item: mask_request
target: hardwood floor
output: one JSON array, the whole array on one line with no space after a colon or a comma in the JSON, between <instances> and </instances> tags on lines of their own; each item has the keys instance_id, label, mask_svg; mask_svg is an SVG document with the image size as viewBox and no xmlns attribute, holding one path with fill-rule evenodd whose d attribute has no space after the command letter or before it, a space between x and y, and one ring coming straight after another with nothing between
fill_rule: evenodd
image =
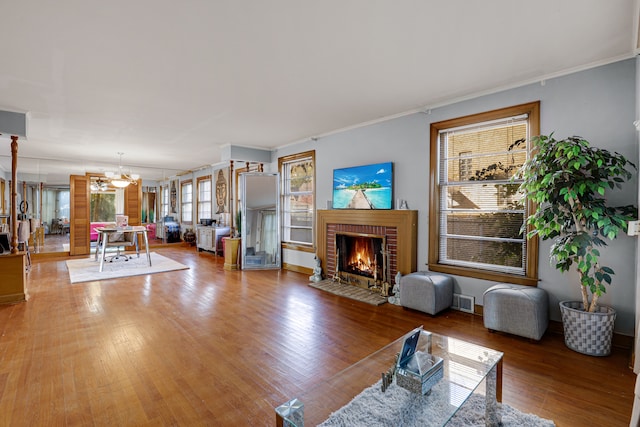
<instances>
[{"instance_id":1,"label":"hardwood floor","mask_svg":"<svg viewBox=\"0 0 640 427\"><path fill-rule=\"evenodd\" d=\"M44 246L36 248L34 247L30 247L33 253L39 252L44 253L69 251L69 234L50 234L44 236Z\"/></svg>"},{"instance_id":2,"label":"hardwood floor","mask_svg":"<svg viewBox=\"0 0 640 427\"><path fill-rule=\"evenodd\" d=\"M451 310L434 317L388 304L376 307L342 298L308 287L308 275L283 271L224 271L222 258L181 245L153 250L190 266L189 270L70 285L64 258L37 258L28 276L30 300L23 304L0 306L0 426L91 426L142 425L274 426L274 407L296 396L319 381L342 370L419 325L442 334L453 336L504 351L503 401L523 411L554 420L558 426L627 426L631 412L635 375L629 370L629 350L615 349L611 357L599 358L584 356L565 348L561 336L547 333L539 343L499 333L491 334L484 328L481 317Z\"/></svg>"}]
</instances>

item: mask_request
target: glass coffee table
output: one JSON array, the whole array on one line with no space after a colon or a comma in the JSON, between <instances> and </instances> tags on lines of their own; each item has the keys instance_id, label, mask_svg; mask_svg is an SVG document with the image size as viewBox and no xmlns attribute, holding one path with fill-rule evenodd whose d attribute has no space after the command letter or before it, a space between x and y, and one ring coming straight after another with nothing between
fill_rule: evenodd
<instances>
[{"instance_id":1,"label":"glass coffee table","mask_svg":"<svg viewBox=\"0 0 640 427\"><path fill-rule=\"evenodd\" d=\"M308 427L321 424L336 412L351 425L395 425L396 421L404 426L414 425L445 426L474 392L485 395L485 422L487 426L501 425L501 416L497 406L502 397L502 363L503 353L458 339L421 330L416 350L443 358L443 374L427 395L410 392L397 385L397 377L383 393L381 376L395 365L397 354L401 351L406 334L402 337L321 383L294 399L276 408L276 426ZM327 425L341 425L339 421Z\"/></svg>"}]
</instances>

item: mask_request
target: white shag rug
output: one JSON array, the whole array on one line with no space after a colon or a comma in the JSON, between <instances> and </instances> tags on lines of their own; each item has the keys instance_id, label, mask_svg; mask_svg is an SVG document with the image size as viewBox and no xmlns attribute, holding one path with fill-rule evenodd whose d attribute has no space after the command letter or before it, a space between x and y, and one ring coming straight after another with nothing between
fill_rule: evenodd
<instances>
[{"instance_id":1,"label":"white shag rug","mask_svg":"<svg viewBox=\"0 0 640 427\"><path fill-rule=\"evenodd\" d=\"M421 400L436 399L438 393L445 393L444 388L437 385L432 389L432 394L427 396L417 395L393 383L383 394L380 389L380 380L377 383L363 391L348 404L331 414L329 418L319 426L324 427L353 427L357 426L380 427L441 426L442 412L447 413L451 411L451 406L446 407L436 407L426 404ZM447 425L455 427L485 427L485 396L477 394L472 394ZM498 405L502 418L502 426L555 427L554 422L531 414L525 414L510 406L503 403ZM435 416L440 412L441 417Z\"/></svg>"},{"instance_id":2,"label":"white shag rug","mask_svg":"<svg viewBox=\"0 0 640 427\"><path fill-rule=\"evenodd\" d=\"M150 274L185 269L190 267L153 252L150 253L152 266L149 267L146 254L141 252L139 258L135 255L127 261L119 260L104 263L103 271L99 273L99 262L93 255L89 258L67 260L66 263L69 273L71 283L75 283L110 279L130 276Z\"/></svg>"}]
</instances>

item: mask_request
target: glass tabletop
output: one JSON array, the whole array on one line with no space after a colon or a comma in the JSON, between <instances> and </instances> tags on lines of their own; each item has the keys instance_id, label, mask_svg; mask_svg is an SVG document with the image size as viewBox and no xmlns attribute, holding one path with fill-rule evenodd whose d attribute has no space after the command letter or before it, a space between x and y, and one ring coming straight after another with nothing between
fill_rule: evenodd
<instances>
[{"instance_id":1,"label":"glass tabletop","mask_svg":"<svg viewBox=\"0 0 640 427\"><path fill-rule=\"evenodd\" d=\"M321 424L337 411L345 419L357 420L367 425L378 420L371 417L379 417L380 424L384 425L392 420L403 419L402 425L411 425L411 420L420 418L420 413L428 414L428 425L444 426L475 391L487 396L487 408L495 408L496 397L501 400L501 366L503 353L458 339L441 335L420 329L416 352L428 353L443 359L442 372L428 394L413 393L398 385L397 374L390 386L383 393L381 378L396 364L397 356L401 351L406 338L417 330L412 331L374 353L328 379L323 381L293 400L276 409L277 414L294 415L284 420L284 426L315 426ZM490 386L484 387L484 381L492 377ZM358 406L363 406L367 410L358 412ZM424 425L424 416L419 425ZM326 425L340 425L336 422Z\"/></svg>"}]
</instances>

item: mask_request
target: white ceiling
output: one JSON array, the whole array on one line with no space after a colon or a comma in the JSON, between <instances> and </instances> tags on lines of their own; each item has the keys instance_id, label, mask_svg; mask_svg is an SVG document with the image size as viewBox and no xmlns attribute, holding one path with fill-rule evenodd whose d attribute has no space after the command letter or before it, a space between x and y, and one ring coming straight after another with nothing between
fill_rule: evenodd
<instances>
[{"instance_id":1,"label":"white ceiling","mask_svg":"<svg viewBox=\"0 0 640 427\"><path fill-rule=\"evenodd\" d=\"M23 0L2 2L0 34L0 109L29 113L28 134L19 147L19 170L46 182L67 181L69 173L110 170L117 166L118 152L124 152L123 164L147 178L159 178L220 161L221 147L228 144L271 149L367 122L633 56L636 48L638 16L637 0L543 0L531 1L497 0L472 1L456 0L182 0L114 0L106 2ZM9 170L9 144L0 139L0 167ZM56 176L50 167L57 166L62 175Z\"/></svg>"}]
</instances>

